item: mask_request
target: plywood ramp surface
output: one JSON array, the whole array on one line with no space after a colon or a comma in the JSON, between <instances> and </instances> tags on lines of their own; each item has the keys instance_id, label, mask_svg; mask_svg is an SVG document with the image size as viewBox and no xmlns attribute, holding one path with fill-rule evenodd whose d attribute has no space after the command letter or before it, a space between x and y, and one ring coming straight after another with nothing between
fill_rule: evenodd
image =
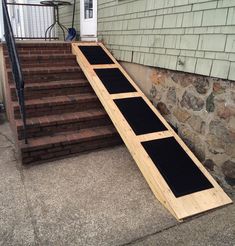
<instances>
[{"instance_id":1,"label":"plywood ramp surface","mask_svg":"<svg viewBox=\"0 0 235 246\"><path fill-rule=\"evenodd\" d=\"M231 200L195 156L151 103L135 83L102 43L81 42L72 44L72 49L80 66L111 119L151 189L159 201L179 220L231 203Z\"/></svg>"}]
</instances>

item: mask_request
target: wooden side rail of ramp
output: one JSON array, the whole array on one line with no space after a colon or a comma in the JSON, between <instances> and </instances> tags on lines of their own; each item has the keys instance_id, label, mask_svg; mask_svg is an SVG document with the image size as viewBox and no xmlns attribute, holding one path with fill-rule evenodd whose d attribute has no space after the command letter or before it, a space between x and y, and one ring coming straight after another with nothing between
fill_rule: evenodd
<instances>
[{"instance_id":1,"label":"wooden side rail of ramp","mask_svg":"<svg viewBox=\"0 0 235 246\"><path fill-rule=\"evenodd\" d=\"M190 150L161 115L120 65L102 43L80 42L72 44L72 49L80 66L111 119L138 166L153 192L159 201L179 220L218 207L231 203L231 200Z\"/></svg>"}]
</instances>

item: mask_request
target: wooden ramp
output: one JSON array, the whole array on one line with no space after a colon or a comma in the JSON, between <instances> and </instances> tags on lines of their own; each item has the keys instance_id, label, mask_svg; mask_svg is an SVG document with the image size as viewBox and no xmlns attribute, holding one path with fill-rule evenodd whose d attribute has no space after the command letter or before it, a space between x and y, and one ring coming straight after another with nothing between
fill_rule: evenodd
<instances>
[{"instance_id":1,"label":"wooden ramp","mask_svg":"<svg viewBox=\"0 0 235 246\"><path fill-rule=\"evenodd\" d=\"M146 180L157 198L178 220L218 207L228 204L232 202L213 178L161 115L120 65L102 43L72 43L72 49L77 58L79 64L104 107L133 157Z\"/></svg>"}]
</instances>

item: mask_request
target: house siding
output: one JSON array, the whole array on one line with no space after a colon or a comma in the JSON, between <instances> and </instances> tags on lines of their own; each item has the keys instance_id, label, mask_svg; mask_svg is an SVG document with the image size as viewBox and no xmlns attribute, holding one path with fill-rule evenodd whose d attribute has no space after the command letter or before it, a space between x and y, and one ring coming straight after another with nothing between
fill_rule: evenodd
<instances>
[{"instance_id":1,"label":"house siding","mask_svg":"<svg viewBox=\"0 0 235 246\"><path fill-rule=\"evenodd\" d=\"M98 0L98 36L108 47L119 60L151 66L187 72L226 79L235 80L235 71L232 69L235 65L235 0L177 0L173 1L159 0L141 0L135 1L129 0Z\"/></svg>"},{"instance_id":2,"label":"house siding","mask_svg":"<svg viewBox=\"0 0 235 246\"><path fill-rule=\"evenodd\" d=\"M60 21L64 26L68 28L72 27L72 21L73 9L73 5L74 1L72 0L67 1L72 3L70 4L72 5L60 7L59 11L60 17ZM80 27L80 1L77 0L76 3L75 15L74 22L74 27L79 33ZM62 32L59 27L58 30L60 39L61 37L62 39Z\"/></svg>"}]
</instances>

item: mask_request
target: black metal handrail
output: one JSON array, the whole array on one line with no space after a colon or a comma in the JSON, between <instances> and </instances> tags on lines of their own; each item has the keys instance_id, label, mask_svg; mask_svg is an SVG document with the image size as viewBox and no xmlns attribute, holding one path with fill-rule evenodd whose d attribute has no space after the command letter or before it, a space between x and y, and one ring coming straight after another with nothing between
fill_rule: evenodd
<instances>
[{"instance_id":1,"label":"black metal handrail","mask_svg":"<svg viewBox=\"0 0 235 246\"><path fill-rule=\"evenodd\" d=\"M11 24L7 7L7 3L6 0L2 0L3 18L4 22L4 26L5 38L9 56L10 58L12 70L13 79L15 83L18 100L20 109L21 118L23 122L24 134L25 143L27 144L27 136L26 115L25 108L24 87L24 82L22 74L22 71L18 54L17 50L14 36Z\"/></svg>"}]
</instances>

